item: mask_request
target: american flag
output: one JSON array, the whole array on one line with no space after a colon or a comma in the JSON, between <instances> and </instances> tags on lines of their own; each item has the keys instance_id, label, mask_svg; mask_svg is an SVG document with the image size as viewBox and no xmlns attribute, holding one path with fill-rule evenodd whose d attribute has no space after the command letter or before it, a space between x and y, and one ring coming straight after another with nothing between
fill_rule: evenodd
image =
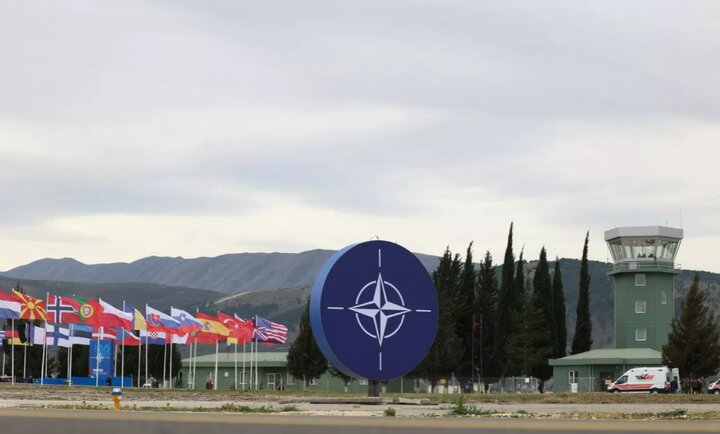
<instances>
[{"instance_id":1,"label":"american flag","mask_svg":"<svg viewBox=\"0 0 720 434\"><path fill-rule=\"evenodd\" d=\"M255 318L255 340L262 342L277 343L284 344L287 340L287 327L279 323L273 322L261 317L257 316Z\"/></svg>"}]
</instances>

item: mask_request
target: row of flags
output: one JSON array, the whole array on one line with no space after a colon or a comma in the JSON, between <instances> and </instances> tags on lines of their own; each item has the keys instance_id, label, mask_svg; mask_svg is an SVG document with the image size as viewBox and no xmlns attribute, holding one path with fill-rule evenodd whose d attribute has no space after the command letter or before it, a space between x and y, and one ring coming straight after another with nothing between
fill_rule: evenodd
<instances>
[{"instance_id":1,"label":"row of flags","mask_svg":"<svg viewBox=\"0 0 720 434\"><path fill-rule=\"evenodd\" d=\"M15 290L8 292L0 290L0 318L46 321L46 328L29 325L26 334L26 340L33 344L43 344L43 338L49 346L89 345L89 339L113 340L119 345L136 346L143 343L158 344L214 344L218 342L236 343L261 342L270 344L287 342L287 326L257 316L252 320L217 312L216 316L200 312L193 315L182 309L171 308L170 315L146 305L144 314L132 306L125 306L119 309L100 299L96 300L59 296L48 294L47 303ZM20 341L17 331L4 331L1 338L19 345ZM61 327L56 324L64 324L70 327Z\"/></svg>"}]
</instances>

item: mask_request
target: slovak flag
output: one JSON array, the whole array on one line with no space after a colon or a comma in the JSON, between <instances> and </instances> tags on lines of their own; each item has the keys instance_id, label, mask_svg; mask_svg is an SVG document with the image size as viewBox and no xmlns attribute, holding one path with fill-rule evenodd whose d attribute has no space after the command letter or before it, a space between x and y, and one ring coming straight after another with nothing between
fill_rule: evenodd
<instances>
[{"instance_id":1,"label":"slovak flag","mask_svg":"<svg viewBox=\"0 0 720 434\"><path fill-rule=\"evenodd\" d=\"M0 290L0 318L15 319L19 319L21 310L20 306L20 302L14 297L10 294Z\"/></svg>"},{"instance_id":2,"label":"slovak flag","mask_svg":"<svg viewBox=\"0 0 720 434\"><path fill-rule=\"evenodd\" d=\"M77 323L83 322L77 310L78 302L67 297L58 296L50 294L48 296L48 305L46 309L47 319L48 323L62 323L66 324Z\"/></svg>"},{"instance_id":3,"label":"slovak flag","mask_svg":"<svg viewBox=\"0 0 720 434\"><path fill-rule=\"evenodd\" d=\"M146 322L148 331L153 331L173 333L178 333L180 325L178 321L174 319L170 316L158 310L152 308L146 305Z\"/></svg>"}]
</instances>

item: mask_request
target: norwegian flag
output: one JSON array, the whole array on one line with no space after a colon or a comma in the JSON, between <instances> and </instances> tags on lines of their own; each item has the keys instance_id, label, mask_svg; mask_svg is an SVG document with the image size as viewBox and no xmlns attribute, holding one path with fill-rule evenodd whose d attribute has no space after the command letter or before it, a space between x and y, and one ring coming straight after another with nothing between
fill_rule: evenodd
<instances>
[{"instance_id":1,"label":"norwegian flag","mask_svg":"<svg viewBox=\"0 0 720 434\"><path fill-rule=\"evenodd\" d=\"M48 304L46 309L47 321L50 323L62 323L66 324L83 322L77 310L78 302L67 297L57 296L49 294L48 299Z\"/></svg>"},{"instance_id":2,"label":"norwegian flag","mask_svg":"<svg viewBox=\"0 0 720 434\"><path fill-rule=\"evenodd\" d=\"M262 342L284 344L287 340L287 332L288 330L286 326L279 323L273 322L262 317L256 316L255 319L255 340Z\"/></svg>"}]
</instances>

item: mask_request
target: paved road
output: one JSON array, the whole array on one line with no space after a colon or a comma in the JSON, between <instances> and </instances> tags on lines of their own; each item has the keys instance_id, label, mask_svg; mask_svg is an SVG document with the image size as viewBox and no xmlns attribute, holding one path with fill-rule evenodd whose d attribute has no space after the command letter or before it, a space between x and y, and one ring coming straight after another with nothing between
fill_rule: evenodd
<instances>
[{"instance_id":1,"label":"paved road","mask_svg":"<svg viewBox=\"0 0 720 434\"><path fill-rule=\"evenodd\" d=\"M718 432L718 422L690 421L600 421L489 419L447 418L327 417L273 415L164 413L154 412L131 412L91 411L2 409L0 413L0 424L3 433L40 432L51 432L55 434L152 434L156 433L189 434L278 434L282 433L301 434L327 434L334 433L351 434L460 433L482 430L483 434L508 434L515 433L552 434L560 432L569 434L638 433L672 432L685 434Z\"/></svg>"}]
</instances>

